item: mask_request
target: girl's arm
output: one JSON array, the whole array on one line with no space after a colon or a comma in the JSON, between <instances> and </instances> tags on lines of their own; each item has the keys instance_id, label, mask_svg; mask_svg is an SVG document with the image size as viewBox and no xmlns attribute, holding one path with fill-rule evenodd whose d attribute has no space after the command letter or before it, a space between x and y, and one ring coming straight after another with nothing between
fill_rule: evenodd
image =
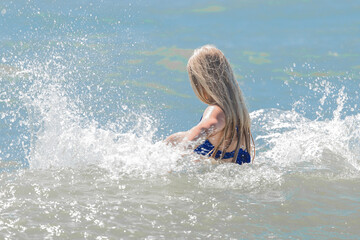
<instances>
[{"instance_id":1,"label":"girl's arm","mask_svg":"<svg viewBox=\"0 0 360 240\"><path fill-rule=\"evenodd\" d=\"M215 134L223 129L225 125L225 116L223 112L220 107L216 106L209 106L204 112L202 120L195 126L189 130L185 132L179 132L171 135L167 137L165 141L173 145L185 144L186 147L195 147L192 145L198 141L198 140L203 139L207 139L210 135Z\"/></svg>"}]
</instances>

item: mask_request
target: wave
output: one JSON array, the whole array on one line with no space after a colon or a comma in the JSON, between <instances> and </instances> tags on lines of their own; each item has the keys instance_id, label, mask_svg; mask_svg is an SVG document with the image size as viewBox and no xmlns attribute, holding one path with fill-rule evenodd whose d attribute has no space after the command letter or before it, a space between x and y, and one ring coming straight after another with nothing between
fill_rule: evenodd
<instances>
[{"instance_id":1,"label":"wave","mask_svg":"<svg viewBox=\"0 0 360 240\"><path fill-rule=\"evenodd\" d=\"M360 131L357 127L360 123L360 114L341 117L341 111L346 102L343 87L338 91L336 108L331 119L309 119L294 110L268 109L260 109L251 113L257 153L254 163L240 166L232 164L212 165L205 162L196 162L198 156L194 154L169 147L156 137L159 121L144 111L139 113L125 104L119 108L116 122L109 121L104 124L92 117L94 113L91 107L86 110L78 92L68 90L75 85L61 74L53 74L47 70L53 62L49 61L45 64L32 64L17 66L11 76L18 78L17 90L12 92L12 97L18 98L18 109L23 115L14 115L27 130L18 136L25 139L22 145L26 164L30 169L71 168L80 168L93 165L104 169L114 177L130 176L150 179L155 176L174 175L184 174L197 180L201 186L220 188L224 187L237 188L250 191L263 188L281 186L288 177L302 176L332 179L344 179L359 178L360 166ZM55 68L66 69L66 67L57 64ZM16 122L11 127L20 129ZM96 92L92 95L89 99L97 97ZM8 167L2 162L3 169Z\"/></svg>"}]
</instances>

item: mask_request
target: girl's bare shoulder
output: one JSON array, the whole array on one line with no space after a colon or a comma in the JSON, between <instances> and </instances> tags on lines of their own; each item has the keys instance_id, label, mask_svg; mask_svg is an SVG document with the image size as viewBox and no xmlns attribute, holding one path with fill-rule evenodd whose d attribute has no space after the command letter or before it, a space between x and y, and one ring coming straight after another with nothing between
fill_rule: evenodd
<instances>
[{"instance_id":1,"label":"girl's bare shoulder","mask_svg":"<svg viewBox=\"0 0 360 240\"><path fill-rule=\"evenodd\" d=\"M215 126L218 130L223 128L225 126L226 122L226 120L224 112L219 106L215 105L211 105L207 107L204 112L203 115L202 121L207 121L211 122L216 125L217 126Z\"/></svg>"},{"instance_id":2,"label":"girl's bare shoulder","mask_svg":"<svg viewBox=\"0 0 360 240\"><path fill-rule=\"evenodd\" d=\"M205 110L203 114L203 118L215 118L220 120L221 119L225 119L225 114L224 112L219 106L215 105L209 105Z\"/></svg>"}]
</instances>

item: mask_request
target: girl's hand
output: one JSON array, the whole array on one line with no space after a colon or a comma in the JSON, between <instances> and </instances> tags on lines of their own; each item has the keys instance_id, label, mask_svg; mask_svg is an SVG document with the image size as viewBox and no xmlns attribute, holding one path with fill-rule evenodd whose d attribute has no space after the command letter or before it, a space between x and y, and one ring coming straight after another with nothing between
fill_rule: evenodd
<instances>
[{"instance_id":1,"label":"girl's hand","mask_svg":"<svg viewBox=\"0 0 360 240\"><path fill-rule=\"evenodd\" d=\"M177 132L179 133L175 133L169 136L165 139L165 142L172 145L173 146L177 145L181 142L182 142L186 134L186 132Z\"/></svg>"}]
</instances>

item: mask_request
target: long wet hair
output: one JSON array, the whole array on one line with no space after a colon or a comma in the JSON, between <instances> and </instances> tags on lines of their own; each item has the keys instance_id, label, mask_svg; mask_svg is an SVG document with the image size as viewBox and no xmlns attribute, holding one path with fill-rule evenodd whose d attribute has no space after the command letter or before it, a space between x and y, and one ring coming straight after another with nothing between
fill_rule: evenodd
<instances>
[{"instance_id":1,"label":"long wet hair","mask_svg":"<svg viewBox=\"0 0 360 240\"><path fill-rule=\"evenodd\" d=\"M188 61L187 68L191 85L197 97L203 102L209 105L217 105L222 109L225 115L226 122L221 139L218 145L214 146L214 151L211 152L211 156L214 158L221 145L225 146L219 159L222 159L227 149L235 138L237 141L234 157L231 161L236 162L237 156L240 148L244 147L247 152L251 153L253 143L254 153L252 160L255 156L255 147L250 128L251 123L250 118L244 99L242 92L234 76L232 68L222 52L214 46L210 45L206 45L194 50L193 54ZM245 140L245 146L240 146L242 138ZM229 139L230 141L226 143Z\"/></svg>"}]
</instances>

